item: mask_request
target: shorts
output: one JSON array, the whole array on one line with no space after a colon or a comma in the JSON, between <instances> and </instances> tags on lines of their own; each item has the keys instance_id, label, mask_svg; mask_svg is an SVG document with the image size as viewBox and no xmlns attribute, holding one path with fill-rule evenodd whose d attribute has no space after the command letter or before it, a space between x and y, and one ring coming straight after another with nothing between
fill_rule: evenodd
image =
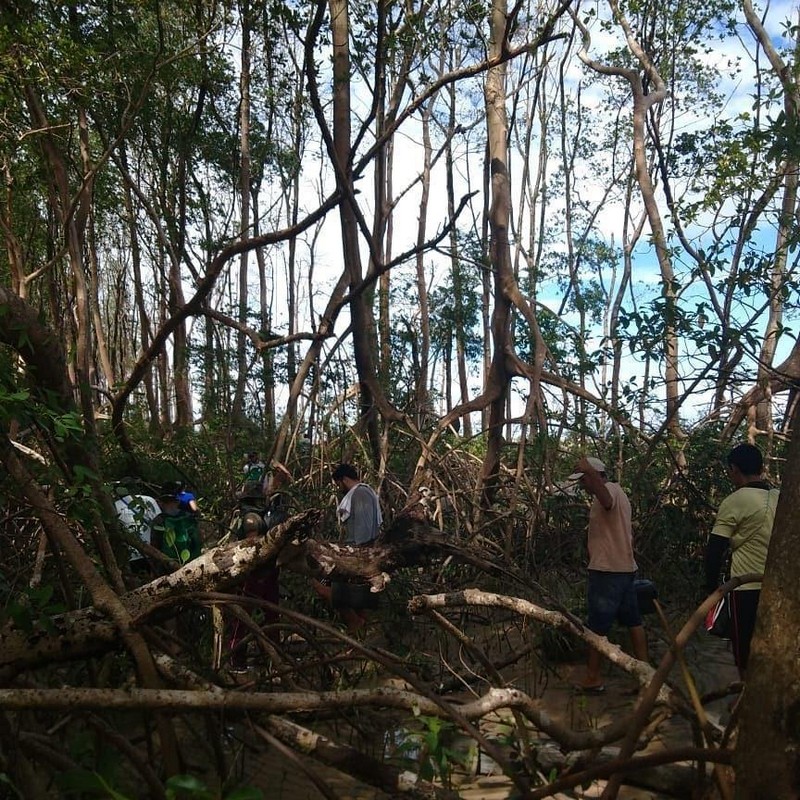
<instances>
[{"instance_id":1,"label":"shorts","mask_svg":"<svg viewBox=\"0 0 800 800\"><path fill-rule=\"evenodd\" d=\"M369 583L353 583L334 580L332 586L331 604L334 609L341 609L348 608L358 610L375 610L379 604L379 594L372 592Z\"/></svg>"},{"instance_id":2,"label":"shorts","mask_svg":"<svg viewBox=\"0 0 800 800\"><path fill-rule=\"evenodd\" d=\"M587 627L598 635L606 635L616 620L625 627L636 627L642 625L642 618L639 610L636 591L634 583L636 573L605 572L589 569L587 598L588 604L588 614Z\"/></svg>"}]
</instances>

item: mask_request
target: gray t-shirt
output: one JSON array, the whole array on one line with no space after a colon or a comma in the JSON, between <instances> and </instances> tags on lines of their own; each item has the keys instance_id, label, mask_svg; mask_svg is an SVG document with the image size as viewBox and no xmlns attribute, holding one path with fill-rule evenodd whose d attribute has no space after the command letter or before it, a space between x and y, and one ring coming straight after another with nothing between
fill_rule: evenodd
<instances>
[{"instance_id":1,"label":"gray t-shirt","mask_svg":"<svg viewBox=\"0 0 800 800\"><path fill-rule=\"evenodd\" d=\"M353 488L349 517L344 521L346 533L344 543L360 545L367 544L377 537L380 524L380 509L377 494L367 485L362 483Z\"/></svg>"}]
</instances>

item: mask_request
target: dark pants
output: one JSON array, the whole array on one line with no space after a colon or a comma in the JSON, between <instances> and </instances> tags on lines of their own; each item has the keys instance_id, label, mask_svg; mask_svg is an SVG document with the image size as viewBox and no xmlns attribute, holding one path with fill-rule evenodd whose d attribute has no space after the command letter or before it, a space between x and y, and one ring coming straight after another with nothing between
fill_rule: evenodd
<instances>
[{"instance_id":1,"label":"dark pants","mask_svg":"<svg viewBox=\"0 0 800 800\"><path fill-rule=\"evenodd\" d=\"M731 635L732 647L736 665L740 671L745 670L749 658L751 641L754 630L760 595L760 589L748 589L746 590L736 590L729 593L732 600L732 631Z\"/></svg>"},{"instance_id":2,"label":"dark pants","mask_svg":"<svg viewBox=\"0 0 800 800\"><path fill-rule=\"evenodd\" d=\"M331 604L334 609L352 608L356 610L375 609L379 607L379 594L371 592L370 584L366 582L360 583L352 583L340 581L332 581L332 589Z\"/></svg>"},{"instance_id":3,"label":"dark pants","mask_svg":"<svg viewBox=\"0 0 800 800\"><path fill-rule=\"evenodd\" d=\"M250 597L271 602L275 604L279 604L279 567L265 567L252 573L246 580L241 593L245 597ZM228 648L230 655L230 666L234 668L243 668L246 664L246 649L240 645L248 632L248 627L237 618L228 616L227 625L229 629ZM264 625L276 623L279 618L278 612L267 608L261 608Z\"/></svg>"}]
</instances>

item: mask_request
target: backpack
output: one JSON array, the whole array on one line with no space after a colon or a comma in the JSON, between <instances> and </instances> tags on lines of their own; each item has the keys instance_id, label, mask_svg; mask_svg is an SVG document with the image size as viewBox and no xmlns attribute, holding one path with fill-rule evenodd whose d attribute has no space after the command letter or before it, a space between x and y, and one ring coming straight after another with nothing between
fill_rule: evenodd
<instances>
[{"instance_id":1,"label":"backpack","mask_svg":"<svg viewBox=\"0 0 800 800\"><path fill-rule=\"evenodd\" d=\"M265 463L258 461L260 462L250 462L245 466L244 475L244 482L246 483L255 482L262 483L266 469Z\"/></svg>"},{"instance_id":2,"label":"backpack","mask_svg":"<svg viewBox=\"0 0 800 800\"><path fill-rule=\"evenodd\" d=\"M245 466L243 481L241 485L240 494L243 497L257 498L262 496L263 490L263 483L266 472L266 465L262 462L250 462Z\"/></svg>"},{"instance_id":3,"label":"backpack","mask_svg":"<svg viewBox=\"0 0 800 800\"><path fill-rule=\"evenodd\" d=\"M265 510L264 517L266 525L266 531L285 521L288 517L288 498L281 492L277 492L270 497Z\"/></svg>"}]
</instances>

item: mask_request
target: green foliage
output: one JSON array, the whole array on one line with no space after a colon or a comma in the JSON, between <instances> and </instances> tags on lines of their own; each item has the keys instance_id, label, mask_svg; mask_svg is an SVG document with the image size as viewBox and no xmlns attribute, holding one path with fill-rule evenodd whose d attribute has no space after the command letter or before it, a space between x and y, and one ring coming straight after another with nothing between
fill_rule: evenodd
<instances>
[{"instance_id":1,"label":"green foliage","mask_svg":"<svg viewBox=\"0 0 800 800\"><path fill-rule=\"evenodd\" d=\"M10 380L14 372L8 372L0 382L0 422L7 426L11 420L24 425L36 425L50 431L57 441L62 442L82 436L83 428L81 417L78 412L65 412L54 403L48 405L46 396L34 396L29 390L15 385Z\"/></svg>"},{"instance_id":2,"label":"green foliage","mask_svg":"<svg viewBox=\"0 0 800 800\"><path fill-rule=\"evenodd\" d=\"M0 386L0 414L5 423L23 413L25 409L31 401L31 396L29 391L22 389L16 389Z\"/></svg>"},{"instance_id":3,"label":"green foliage","mask_svg":"<svg viewBox=\"0 0 800 800\"><path fill-rule=\"evenodd\" d=\"M127 377L139 346L180 302L175 288L195 289L217 250L240 236L237 218L241 171L237 36L246 23L254 33L250 142L252 206L260 228L279 231L310 198L305 187L295 209L290 189L313 175L309 152L319 153L318 187L329 186L330 167L308 104L308 73L297 67L308 53L320 58L329 39L306 43L309 4L265 0L243 21L235 5L142 0L133 4L22 2L0 11L0 139L7 169L0 279L19 286L11 255L42 276L25 285L31 301L71 345L75 291L58 221L68 201L73 222L91 215L82 253L92 271L88 293L96 300L115 376L99 375L100 393ZM624 349L652 372L621 379L619 413L647 405L655 428L662 422L657 377L667 335L676 333L688 358L702 357L698 373L732 347L756 353L761 343L757 312L769 296L791 304L798 291L793 276L773 287L774 250L762 242L781 207L770 194L779 161L800 158L796 116L782 112L784 89L761 72L752 111L726 117L719 90L722 71L738 76L739 62L718 68L708 55L729 32L733 2L620 0L637 38L669 86L669 95L647 112L648 158L660 190L670 198L668 228L681 224L698 257L676 236L668 242L677 277L669 287L645 280L628 288L618 319L611 313L618 277L628 264L611 236L631 237L634 226L607 220L625 202L635 223L641 198L630 189L630 86L616 77L592 77L573 96L562 29L551 38L547 58L564 66L556 85L532 51L506 64L508 85L521 89L510 104L509 144L519 143L522 128L535 119L527 162L539 148L542 170L535 180L509 158L511 186L531 194L511 200L520 213L508 235L520 256L519 284L532 303L558 289L557 312L536 312L551 359L547 372L606 396L608 386L590 383ZM487 439L483 430L467 442L450 430L424 454L444 499L444 529L458 537L479 536L547 586L570 609L580 604L588 498L548 495L549 468L566 475L572 456L590 448L622 469L619 478L633 502L639 562L668 598L684 598L698 578L698 553L718 502L728 491L716 426L692 431L687 440L643 440L614 430L607 414L555 396L544 381L545 425L559 426L557 438L542 430L525 451L526 472L515 485L504 471L496 501L488 513L475 496ZM243 420L232 421L232 392L240 366L232 329L213 315L238 315L231 271L197 314L208 313L187 346L193 393L202 397L203 431L173 431L156 416L173 402L169 358L158 364L157 410L135 395L124 419L136 454L124 453L101 421L102 479L134 475L153 486L177 479L198 492L203 517L222 521L247 450L268 451L275 410L263 407L267 390L290 381L285 347L249 369ZM472 70L472 58L485 59L488 1L468 0L434 8L356 0L351 5L352 69L361 79L354 107L354 140L361 153L382 144L378 121L403 123L405 98L420 99L442 69ZM457 253L424 253L426 274L445 277L430 289L431 359L452 367L461 352L472 379L481 370L483 293L494 279L474 204L473 231L457 231ZM390 362L382 376L390 402L421 417L426 436L441 415L441 397L430 391L430 408L418 409L422 376L419 350L420 311L415 279L402 280L394 267L391 274ZM332 354L302 397L322 409L325 449L297 507L332 505L315 482L329 462L346 453L365 467L372 461L354 420L358 401L338 402L355 375L348 356ZM0 354L0 423L50 444L80 443L86 421L20 383L14 358ZM458 181L474 182L475 75L454 83L454 120L446 96L430 97L413 112L431 111L437 159L451 133ZM97 737L81 731L70 735L71 754L80 768L63 776L65 796L126 797L116 759ZM101 477L68 463L58 482L35 462L36 479L51 486L65 520L92 552L92 537L83 534L100 509L92 494ZM64 609L52 584L16 594L12 567L3 566L1 620L31 634L52 632L51 617ZM423 774L448 784L459 758L452 724L422 715L412 736ZM400 506L422 447L402 424L387 425L386 483ZM598 7L582 11L593 30L613 34L619 47L606 55L595 50L611 37L595 37L593 57L635 70L649 92L652 83L623 42L617 22ZM411 572L395 577L384 618L414 659L428 658L408 644L403 599L421 584ZM315 242L329 231L321 226L313 236L292 239L296 288L315 296L321 285L301 263L321 264ZM168 798L219 798L196 776L175 776L167 785ZM247 309L246 323L267 339L287 330L259 307ZM512 327L517 356L533 361L533 333L515 311ZM509 587L453 562L437 575L448 587L479 579ZM45 147L58 149L67 167L65 198L54 185ZM516 45L540 23L516 9L507 32ZM134 250L149 271L142 299L129 291ZM183 562L193 554L175 530L166 529L165 544ZM388 255L405 247L398 216L386 241ZM289 245L260 249L258 257L281 266ZM301 331L323 306L290 309ZM37 534L24 529L14 539L26 559ZM282 299L278 267L259 289ZM394 183L391 204L399 209L415 192ZM47 121L35 119L26 93L38 94ZM548 634L541 645L556 655L568 644ZM633 255L647 267L651 243L642 242ZM586 344L603 327L614 346ZM368 204L354 210L364 231L370 228ZM762 198L767 205L750 231L745 226ZM516 464L516 444L502 452L505 468ZM355 150L345 164L362 175L364 166ZM260 796L242 788L225 795L230 800ZM563 164L553 170L554 146L562 148ZM91 199L76 195L91 175ZM31 342L25 329L13 333L17 345ZM535 99L526 106L525 87L535 85ZM441 387L439 368L424 379ZM676 470L680 448L690 468ZM508 407L528 400L526 386ZM384 143L400 159L399 140ZM796 230L791 230L788 250L796 253Z\"/></svg>"},{"instance_id":4,"label":"green foliage","mask_svg":"<svg viewBox=\"0 0 800 800\"><path fill-rule=\"evenodd\" d=\"M794 162L800 160L800 131L796 114L787 115L782 109L774 118L768 118L767 123L764 127L753 132L752 141L755 147L763 148L767 160L773 164L777 164L787 159Z\"/></svg>"},{"instance_id":5,"label":"green foliage","mask_svg":"<svg viewBox=\"0 0 800 800\"><path fill-rule=\"evenodd\" d=\"M110 798L114 800L130 800L131 796L124 786L124 776L118 752L103 737L88 729L79 725L73 725L69 731L67 743L71 760L77 764L76 768L63 771L56 776L56 782L63 796Z\"/></svg>"},{"instance_id":6,"label":"green foliage","mask_svg":"<svg viewBox=\"0 0 800 800\"><path fill-rule=\"evenodd\" d=\"M100 773L87 769L75 769L60 775L57 782L62 796L87 798L96 797L108 800L132 800L136 795L115 788L113 783ZM165 795L168 800L263 800L264 796L262 791L254 787L242 787L223 793L212 790L201 780L191 775L177 775L169 778L165 785Z\"/></svg>"},{"instance_id":7,"label":"green foliage","mask_svg":"<svg viewBox=\"0 0 800 800\"><path fill-rule=\"evenodd\" d=\"M263 800L264 795L260 790L253 787L243 787L235 789L222 795L209 789L202 781L192 775L177 775L168 779L166 783L166 792L167 800Z\"/></svg>"},{"instance_id":8,"label":"green foliage","mask_svg":"<svg viewBox=\"0 0 800 800\"><path fill-rule=\"evenodd\" d=\"M244 437L226 441L224 433L213 429L198 431L180 431L168 438L154 436L139 425L130 427L130 434L134 447L134 453L123 453L110 432L101 439L104 476L111 481L134 477L146 493L157 495L162 484L178 482L197 495L201 513L205 516L216 516L221 505L225 503L234 483L239 481L241 469L247 452L253 449L264 451L263 442Z\"/></svg>"},{"instance_id":9,"label":"green foliage","mask_svg":"<svg viewBox=\"0 0 800 800\"><path fill-rule=\"evenodd\" d=\"M62 797L109 798L113 800L133 800L141 793L131 787L131 776L125 773L117 751L106 743L102 737L87 729L73 726L69 736L70 758L80 766L60 773L56 779ZM263 792L251 786L230 787L222 791L210 788L206 782L194 775L182 774L169 777L164 786L167 800L263 800Z\"/></svg>"},{"instance_id":10,"label":"green foliage","mask_svg":"<svg viewBox=\"0 0 800 800\"><path fill-rule=\"evenodd\" d=\"M485 262L485 257L480 243L473 234L458 234L459 257L451 263L451 269L439 286L429 296L432 345L434 350L444 350L453 346L455 339L461 342L468 362L479 358L483 349L482 333L480 327L481 269Z\"/></svg>"},{"instance_id":11,"label":"green foliage","mask_svg":"<svg viewBox=\"0 0 800 800\"><path fill-rule=\"evenodd\" d=\"M10 598L4 608L0 609L0 626L10 621L19 629L30 635L37 631L53 634L55 630L52 621L52 616L65 612L65 606L61 602L54 599L54 587L50 585L42 585L35 588L27 587L15 598Z\"/></svg>"},{"instance_id":12,"label":"green foliage","mask_svg":"<svg viewBox=\"0 0 800 800\"><path fill-rule=\"evenodd\" d=\"M94 771L83 769L77 769L61 774L56 780L63 797L89 797L107 798L111 800L131 800L131 797L116 790L109 784L105 777Z\"/></svg>"},{"instance_id":13,"label":"green foliage","mask_svg":"<svg viewBox=\"0 0 800 800\"><path fill-rule=\"evenodd\" d=\"M399 749L400 753L413 754L419 770L419 778L428 781L438 778L446 789L450 787L454 766L464 766L467 758L453 747L453 740L457 729L454 724L436 717L415 713L416 720L419 724L419 729L407 731L407 740L402 743Z\"/></svg>"},{"instance_id":14,"label":"green foliage","mask_svg":"<svg viewBox=\"0 0 800 800\"><path fill-rule=\"evenodd\" d=\"M0 773L0 786L4 786L7 792L13 792L14 797L20 798L20 800L26 800L13 783L7 773ZM9 799L12 795L10 794L8 795Z\"/></svg>"}]
</instances>

